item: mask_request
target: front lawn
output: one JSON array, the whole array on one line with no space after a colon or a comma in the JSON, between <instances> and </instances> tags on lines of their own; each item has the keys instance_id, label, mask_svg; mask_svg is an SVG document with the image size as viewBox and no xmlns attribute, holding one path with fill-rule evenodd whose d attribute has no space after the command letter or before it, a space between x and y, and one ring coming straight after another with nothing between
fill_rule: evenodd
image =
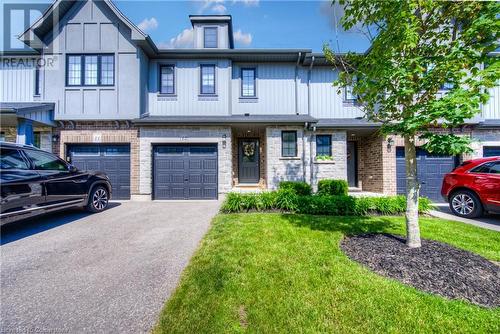
<instances>
[{"instance_id":1,"label":"front lawn","mask_svg":"<svg viewBox=\"0 0 500 334\"><path fill-rule=\"evenodd\" d=\"M229 333L240 332L269 333L314 333L318 332L341 333L405 332L409 333L449 332L500 333L500 309L486 309L461 301L450 301L438 296L427 294L395 281L381 277L347 258L339 249L339 243L344 234L371 232L404 233L404 217L335 217L254 213L216 216L212 227L183 275L180 285L167 304L154 331L158 333ZM473 252L493 260L500 261L500 233L459 223L430 218L421 218L422 237L442 241Z\"/></svg>"}]
</instances>

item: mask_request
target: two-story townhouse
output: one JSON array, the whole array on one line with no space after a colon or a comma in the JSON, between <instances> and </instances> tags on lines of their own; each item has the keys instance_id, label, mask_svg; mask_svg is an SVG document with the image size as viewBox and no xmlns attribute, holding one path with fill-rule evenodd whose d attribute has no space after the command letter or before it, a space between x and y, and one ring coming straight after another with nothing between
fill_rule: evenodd
<instances>
[{"instance_id":1,"label":"two-story townhouse","mask_svg":"<svg viewBox=\"0 0 500 334\"><path fill-rule=\"evenodd\" d=\"M90 0L86 1L57 1L19 38L33 49L32 54L2 54L1 132L6 139L50 148L80 168L105 170L113 182L115 198L145 200L158 199L213 199L231 190L275 189L281 180L303 180L315 186L323 178L345 179L353 189L391 194L404 192L404 160L401 139L395 136L380 136L378 125L364 120L362 110L349 90L341 90L331 85L340 71L321 55L306 49L234 49L232 19L230 15L190 16L194 34L194 49L160 49L119 11L111 1ZM500 154L500 94L496 86L489 104L483 107L481 116L457 130L476 139L474 156ZM456 157L435 157L420 149L419 156L423 194L438 200L442 175L456 165ZM35 59L44 64L24 62L19 65L23 58Z\"/></svg>"}]
</instances>

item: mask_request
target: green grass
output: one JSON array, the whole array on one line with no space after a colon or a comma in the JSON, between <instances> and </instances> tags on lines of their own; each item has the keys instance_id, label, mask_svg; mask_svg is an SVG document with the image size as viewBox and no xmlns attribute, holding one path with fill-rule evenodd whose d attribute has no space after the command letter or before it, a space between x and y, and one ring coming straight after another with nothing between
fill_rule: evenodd
<instances>
[{"instance_id":1,"label":"green grass","mask_svg":"<svg viewBox=\"0 0 500 334\"><path fill-rule=\"evenodd\" d=\"M372 232L404 233L404 217L328 217L255 213L245 214L219 215L184 273L179 286L162 312L154 333L408 333L500 333L500 309L486 309L461 301L454 301L422 292L398 282L381 277L347 258L339 249L339 243L345 234ZM459 223L430 218L421 218L422 238L439 240L476 253L493 260L500 261L500 233Z\"/></svg>"}]
</instances>

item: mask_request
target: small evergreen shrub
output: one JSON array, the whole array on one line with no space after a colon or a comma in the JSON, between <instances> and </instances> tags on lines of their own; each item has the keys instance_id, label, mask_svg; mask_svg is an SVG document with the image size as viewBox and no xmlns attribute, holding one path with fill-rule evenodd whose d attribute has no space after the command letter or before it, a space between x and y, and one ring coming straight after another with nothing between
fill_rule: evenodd
<instances>
[{"instance_id":1,"label":"small evergreen shrub","mask_svg":"<svg viewBox=\"0 0 500 334\"><path fill-rule=\"evenodd\" d=\"M297 195L302 196L307 196L312 194L312 190L311 186L307 183L302 181L283 181L279 183L278 189L282 190L289 189L293 190Z\"/></svg>"},{"instance_id":2,"label":"small evergreen shrub","mask_svg":"<svg viewBox=\"0 0 500 334\"><path fill-rule=\"evenodd\" d=\"M355 198L351 196L325 196L317 195L315 196L304 196L299 198L299 202L298 213L306 214L319 215L334 215L339 216L354 215L356 206L355 202Z\"/></svg>"},{"instance_id":3,"label":"small evergreen shrub","mask_svg":"<svg viewBox=\"0 0 500 334\"><path fill-rule=\"evenodd\" d=\"M320 180L318 183L318 195L341 196L347 196L348 192L348 185L347 181L343 180L324 179L326 180Z\"/></svg>"}]
</instances>

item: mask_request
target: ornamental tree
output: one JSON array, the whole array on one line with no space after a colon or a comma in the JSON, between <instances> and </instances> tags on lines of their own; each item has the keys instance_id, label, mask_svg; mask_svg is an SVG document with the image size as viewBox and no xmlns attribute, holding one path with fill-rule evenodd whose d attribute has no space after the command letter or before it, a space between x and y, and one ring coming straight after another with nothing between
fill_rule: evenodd
<instances>
[{"instance_id":1,"label":"ornamental tree","mask_svg":"<svg viewBox=\"0 0 500 334\"><path fill-rule=\"evenodd\" d=\"M488 89L494 86L500 78L500 64L497 56L491 53L498 49L500 36L500 2L412 0L384 1L362 0L339 0L338 4L344 9L344 17L339 21L345 31L360 26L373 32L370 49L363 55L351 53L339 57L327 46L323 47L325 55L330 62L342 65L343 70L335 84L341 87L351 86L353 93L357 95L368 120L381 123L381 133L403 136L405 145L407 207L406 211L407 245L411 247L421 247L418 217L419 184L417 179L416 148L416 138L425 139L424 149L433 153L455 155L471 151L469 137L455 135L453 129L460 126L480 112L480 105L489 101ZM436 128L448 130L435 132Z\"/></svg>"}]
</instances>

